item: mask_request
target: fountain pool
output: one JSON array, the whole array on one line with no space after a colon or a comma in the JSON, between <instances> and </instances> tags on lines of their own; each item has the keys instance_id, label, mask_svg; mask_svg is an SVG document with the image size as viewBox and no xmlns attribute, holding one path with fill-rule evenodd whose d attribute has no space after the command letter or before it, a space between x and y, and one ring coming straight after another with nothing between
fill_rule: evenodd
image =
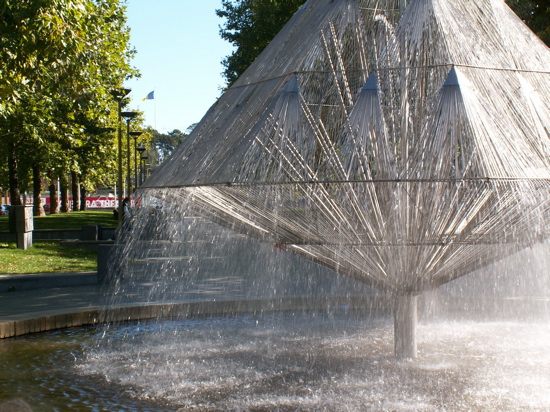
<instances>
[{"instance_id":1,"label":"fountain pool","mask_svg":"<svg viewBox=\"0 0 550 412\"><path fill-rule=\"evenodd\" d=\"M420 322L418 337L423 354L417 360L398 360L393 356L392 321L389 317L366 317L364 313L339 308L331 313L321 312L297 313L290 312L232 317L210 317L151 323L130 323L107 327L79 328L0 341L4 372L0 401L16 397L25 399L35 411L70 410L112 411L243 410L351 410L441 411L446 410L542 411L550 409L549 376L550 359L547 344L550 339L550 325L546 322L490 321L479 322L467 320Z\"/></svg>"}]
</instances>

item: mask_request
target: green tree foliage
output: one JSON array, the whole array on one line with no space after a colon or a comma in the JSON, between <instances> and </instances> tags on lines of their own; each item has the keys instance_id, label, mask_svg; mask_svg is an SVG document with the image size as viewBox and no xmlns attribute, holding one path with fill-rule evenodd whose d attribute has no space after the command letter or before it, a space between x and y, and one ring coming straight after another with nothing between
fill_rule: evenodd
<instances>
[{"instance_id":1,"label":"green tree foliage","mask_svg":"<svg viewBox=\"0 0 550 412\"><path fill-rule=\"evenodd\" d=\"M174 150L178 147L194 128L196 124L193 124L183 132L177 129L167 133L161 133L151 128L148 131L151 136L150 145L149 143L150 150L146 153L149 157L149 163L155 163L160 164L170 156Z\"/></svg>"},{"instance_id":2,"label":"green tree foliage","mask_svg":"<svg viewBox=\"0 0 550 412\"><path fill-rule=\"evenodd\" d=\"M506 2L514 11L530 28L540 38L550 47L550 3L546 0L506 0Z\"/></svg>"},{"instance_id":3,"label":"green tree foliage","mask_svg":"<svg viewBox=\"0 0 550 412\"><path fill-rule=\"evenodd\" d=\"M304 0L223 0L221 9L215 11L218 16L226 20L220 31L221 37L234 45L236 49L231 55L226 57L222 62L225 68L223 74L229 86L234 83L237 79L264 49L304 2Z\"/></svg>"},{"instance_id":4,"label":"green tree foliage","mask_svg":"<svg viewBox=\"0 0 550 412\"><path fill-rule=\"evenodd\" d=\"M52 170L67 173L79 167L75 152L84 146L102 148L88 140L99 137L97 130L104 129L114 117L116 106L111 100L110 90L121 86L124 80L135 73L129 63L133 53L129 46L129 30L126 26L125 8L120 0L5 0L0 3L0 57L2 65L0 76L0 156L8 158L10 187L12 203L19 204L18 194L21 176L27 176L31 166L39 166L43 171ZM104 145L112 144L105 140Z\"/></svg>"}]
</instances>

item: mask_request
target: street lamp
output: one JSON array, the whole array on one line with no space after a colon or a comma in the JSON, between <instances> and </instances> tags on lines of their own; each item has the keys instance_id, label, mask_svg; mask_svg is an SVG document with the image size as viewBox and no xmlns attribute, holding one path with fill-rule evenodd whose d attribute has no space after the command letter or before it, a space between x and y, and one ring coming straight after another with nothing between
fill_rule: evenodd
<instances>
[{"instance_id":1,"label":"street lamp","mask_svg":"<svg viewBox=\"0 0 550 412\"><path fill-rule=\"evenodd\" d=\"M140 131L131 131L129 135L134 137L134 173L135 171L134 178L134 191L137 189L138 185L138 169L137 148L137 138L143 133Z\"/></svg>"},{"instance_id":2,"label":"street lamp","mask_svg":"<svg viewBox=\"0 0 550 412\"><path fill-rule=\"evenodd\" d=\"M127 111L121 113L121 116L125 118L127 123L127 188L126 195L129 197L131 193L131 162L130 139L130 121L135 118L139 112Z\"/></svg>"},{"instance_id":3,"label":"street lamp","mask_svg":"<svg viewBox=\"0 0 550 412\"><path fill-rule=\"evenodd\" d=\"M143 153L146 149L145 145L142 143L138 144L140 145L136 145L136 152L139 152L140 156L140 173L141 179L139 180L139 184L140 186L143 182L143 173L141 167L141 163L142 163L141 159L143 158ZM136 171L136 185L138 185L138 175ZM137 161L136 163L136 168L137 166Z\"/></svg>"},{"instance_id":4,"label":"street lamp","mask_svg":"<svg viewBox=\"0 0 550 412\"><path fill-rule=\"evenodd\" d=\"M122 193L123 189L122 184L123 179L122 166L122 133L121 122L122 118L121 116L122 102L125 97L131 92L131 89L122 88L118 89L111 90L111 94L118 104L118 171L117 182L118 190L117 195L118 199L118 219L119 225L122 221L122 212L121 208L122 202Z\"/></svg>"}]
</instances>

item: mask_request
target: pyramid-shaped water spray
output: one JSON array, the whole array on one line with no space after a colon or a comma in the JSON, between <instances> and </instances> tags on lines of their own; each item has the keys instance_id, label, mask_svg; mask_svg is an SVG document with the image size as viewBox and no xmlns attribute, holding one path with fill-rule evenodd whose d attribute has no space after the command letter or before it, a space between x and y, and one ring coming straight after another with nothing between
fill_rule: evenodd
<instances>
[{"instance_id":1,"label":"pyramid-shaped water spray","mask_svg":"<svg viewBox=\"0 0 550 412\"><path fill-rule=\"evenodd\" d=\"M550 200L550 50L499 0L308 0L242 77L216 102L189 137L144 185L145 189L170 189L170 195L190 202L203 215L239 231L276 244L285 249L394 294L408 296L450 281L547 237Z\"/></svg>"}]
</instances>

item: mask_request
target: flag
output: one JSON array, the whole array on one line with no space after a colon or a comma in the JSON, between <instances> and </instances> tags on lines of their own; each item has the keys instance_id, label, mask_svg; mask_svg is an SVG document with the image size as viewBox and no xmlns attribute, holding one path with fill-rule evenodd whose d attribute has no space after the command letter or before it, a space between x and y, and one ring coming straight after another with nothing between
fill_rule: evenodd
<instances>
[{"instance_id":1,"label":"flag","mask_svg":"<svg viewBox=\"0 0 550 412\"><path fill-rule=\"evenodd\" d=\"M146 97L142 99L142 101L149 100L155 99L154 98L154 91L153 91L149 93Z\"/></svg>"}]
</instances>

